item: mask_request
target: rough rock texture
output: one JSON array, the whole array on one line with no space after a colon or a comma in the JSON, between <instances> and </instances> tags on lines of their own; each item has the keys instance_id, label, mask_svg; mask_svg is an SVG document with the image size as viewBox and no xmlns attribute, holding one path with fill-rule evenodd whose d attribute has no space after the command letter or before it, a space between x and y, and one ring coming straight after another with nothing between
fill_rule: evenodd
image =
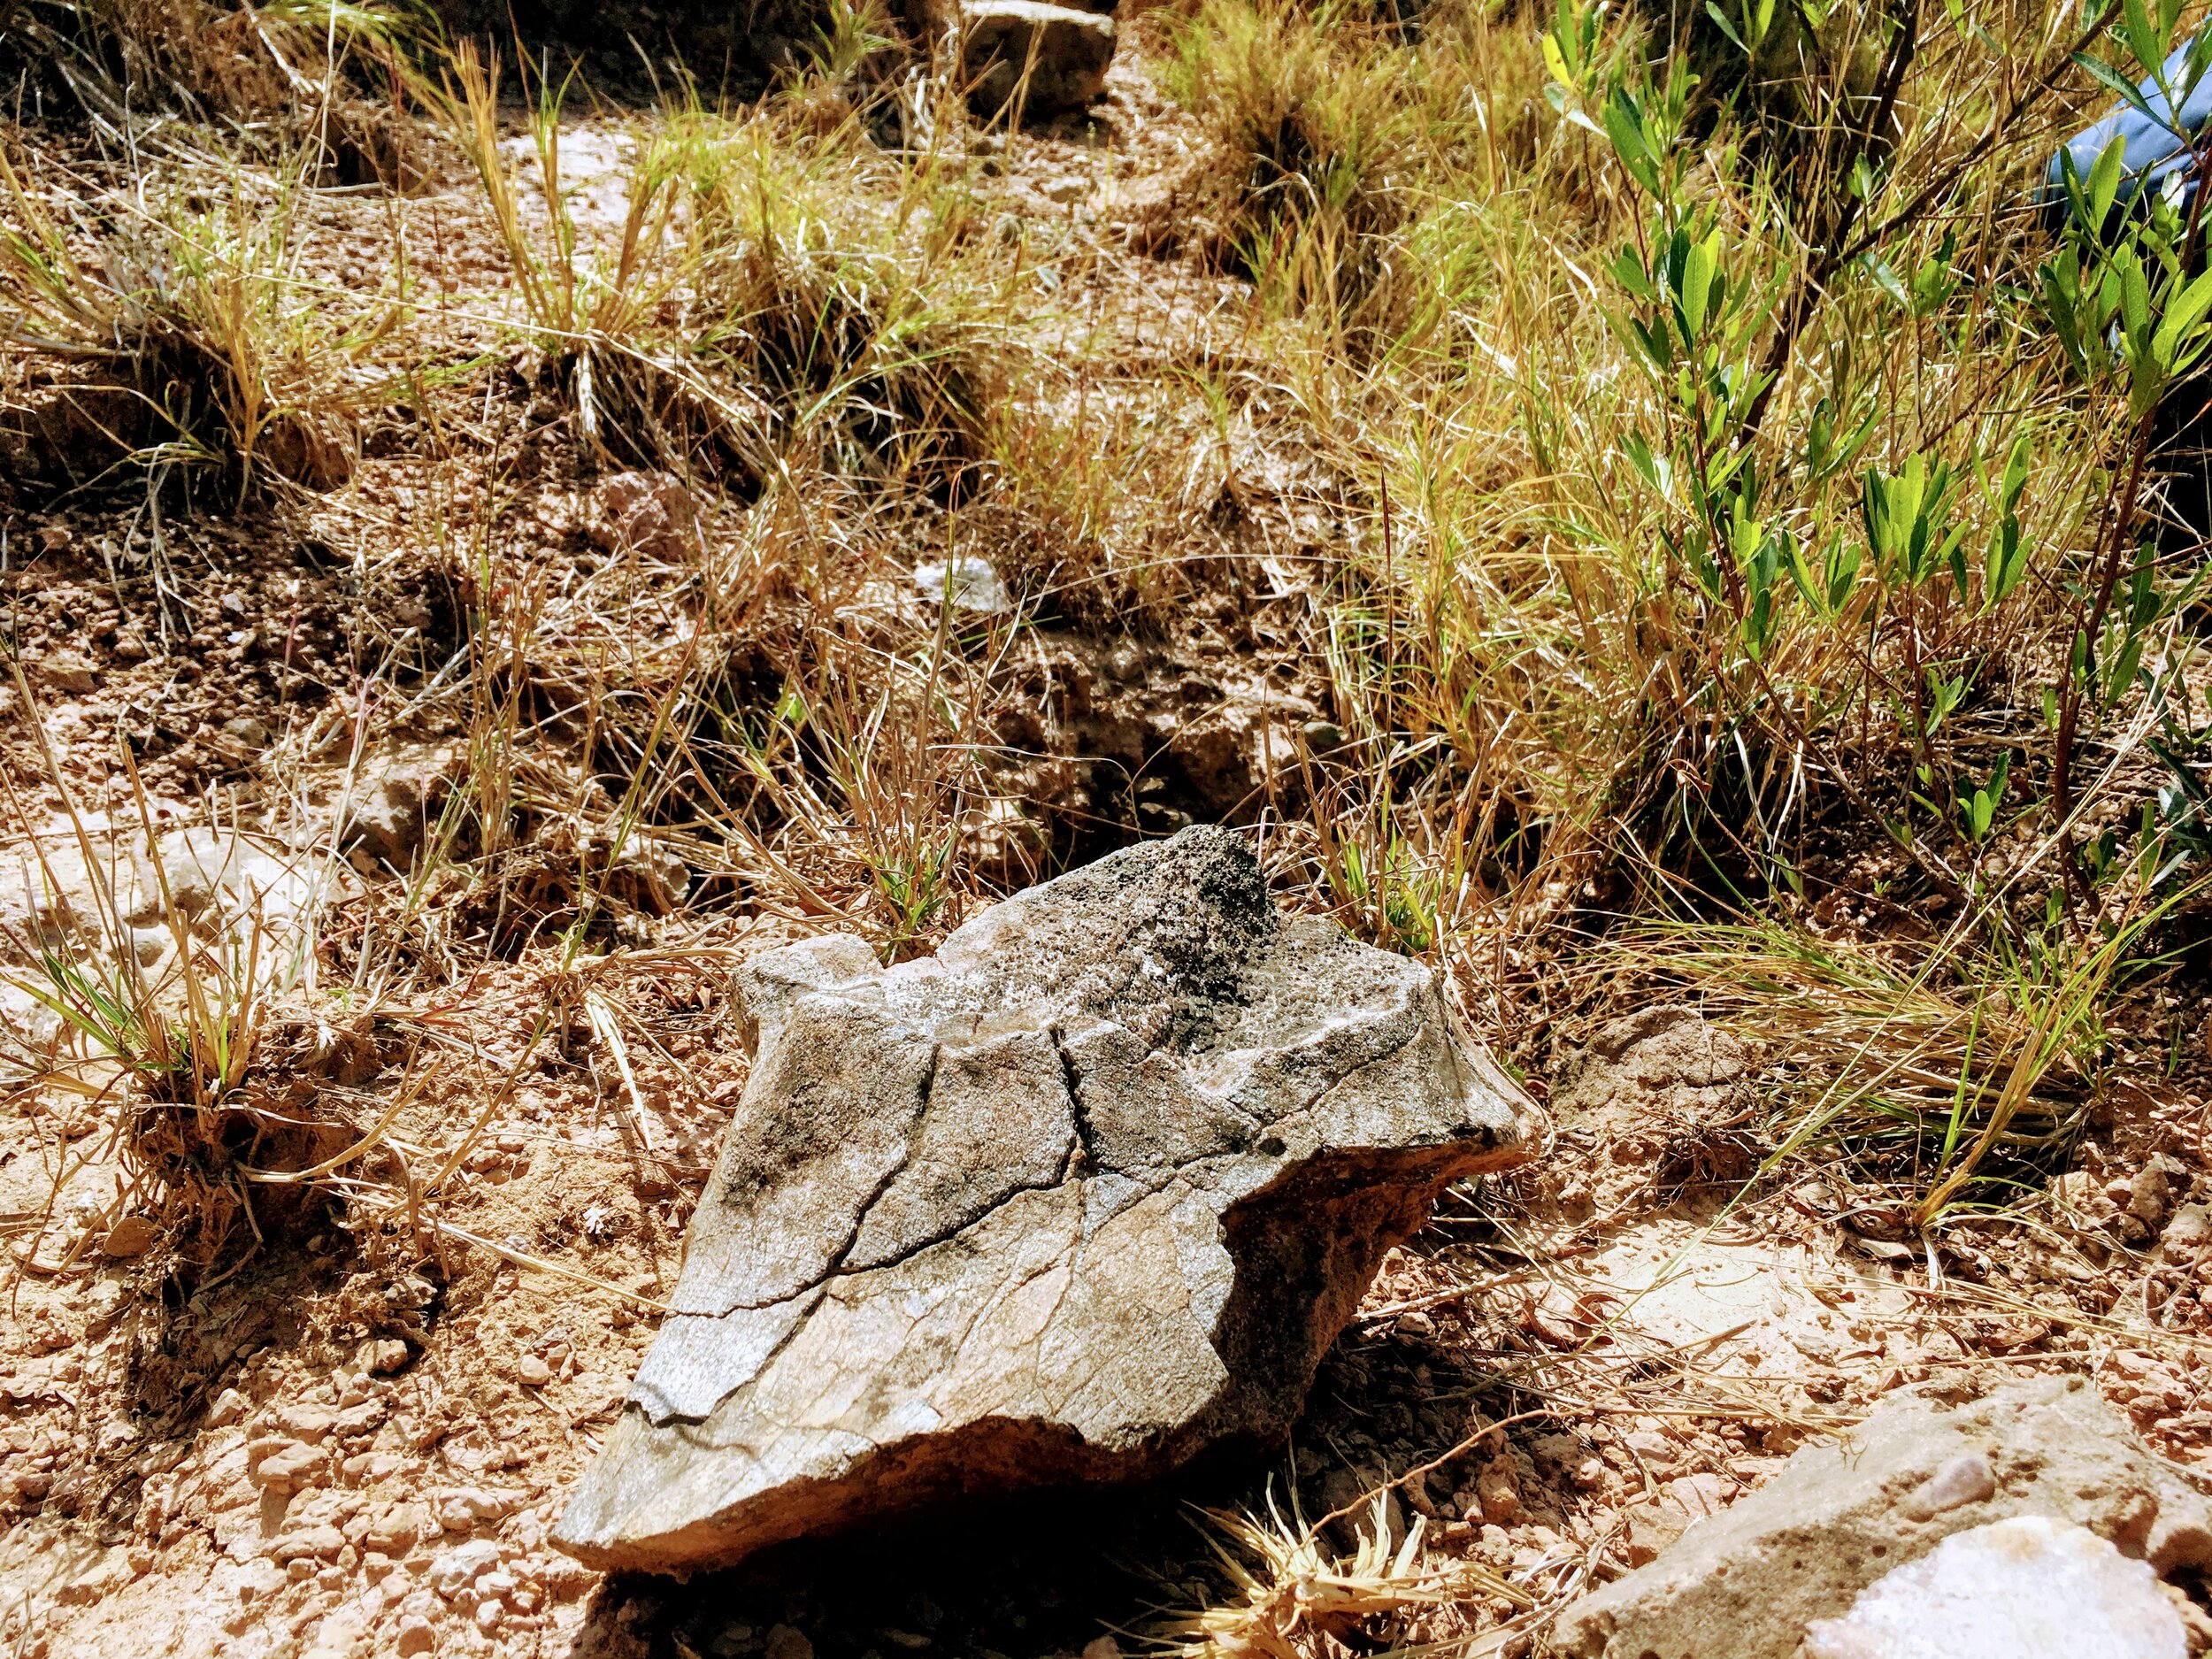
<instances>
[{"instance_id":1,"label":"rough rock texture","mask_svg":"<svg viewBox=\"0 0 2212 1659\"><path fill-rule=\"evenodd\" d=\"M2124 1558L2109 1542L2078 1525L2041 1516L2021 1516L1953 1534L1922 1559L1893 1570L1861 1594L1844 1617L1816 1622L1806 1643L1806 1659L2069 1659L2093 1654L2100 1659L2185 1659L2188 1640L2181 1617L2147 1563Z\"/></svg>"},{"instance_id":2,"label":"rough rock texture","mask_svg":"<svg viewBox=\"0 0 2212 1659\"><path fill-rule=\"evenodd\" d=\"M1353 942L1324 920L1279 917L1252 856L1231 833L1201 826L1018 894L956 932L934 957L883 970L857 939L829 938L764 954L742 976L756 1066L691 1228L674 1304L618 1422L560 1522L556 1540L593 1565L678 1571L728 1561L774 1541L964 1494L1154 1476L1209 1446L1279 1436L1385 1252L1419 1225L1443 1184L1518 1157L1520 1096L1507 1079L1462 1040L1426 968Z\"/></svg>"},{"instance_id":3,"label":"rough rock texture","mask_svg":"<svg viewBox=\"0 0 2212 1659\"><path fill-rule=\"evenodd\" d=\"M467 758L457 745L420 743L394 744L365 757L345 798L346 821L342 833L363 874L373 876L382 870L405 874L437 819Z\"/></svg>"},{"instance_id":4,"label":"rough rock texture","mask_svg":"<svg viewBox=\"0 0 2212 1659\"><path fill-rule=\"evenodd\" d=\"M1617 1161L1651 1164L1655 1180L1664 1187L1700 1180L1740 1179L1755 1164L1762 1151L1748 1132L1757 1099L1753 1079L1761 1057L1757 1048L1705 1019L1694 1008L1663 1004L1606 1022L1559 1069L1549 1103L1563 1131L1608 1145Z\"/></svg>"},{"instance_id":5,"label":"rough rock texture","mask_svg":"<svg viewBox=\"0 0 2212 1659\"><path fill-rule=\"evenodd\" d=\"M946 561L926 561L917 565L912 574L915 589L933 606L949 603L954 611L964 614L996 615L1013 611L1014 604L997 572L987 560L969 555Z\"/></svg>"},{"instance_id":6,"label":"rough rock texture","mask_svg":"<svg viewBox=\"0 0 2212 1659\"><path fill-rule=\"evenodd\" d=\"M1136 834L1164 837L1197 822L1248 822L1263 809L1294 812L1305 800L1306 757L1343 761L1345 737L1320 718L1324 687L1307 681L1286 687L1257 672L1233 672L1166 641L1103 641L1041 628L1021 632L1008 660L1009 698L989 717L995 749L987 759L997 794L1016 803L1063 863L1080 863ZM998 572L1010 589L1018 584L1002 564Z\"/></svg>"},{"instance_id":7,"label":"rough rock texture","mask_svg":"<svg viewBox=\"0 0 2212 1659\"><path fill-rule=\"evenodd\" d=\"M315 856L269 850L244 835L212 828L179 829L149 838L141 828L89 827L81 841L73 826L53 826L37 836L37 848L19 848L0 859L0 961L35 964L46 949L102 956L127 947L150 970L173 953L173 917L194 935L210 937L256 924L264 931L265 956L295 949L317 908L349 895L341 876Z\"/></svg>"},{"instance_id":8,"label":"rough rock texture","mask_svg":"<svg viewBox=\"0 0 2212 1659\"><path fill-rule=\"evenodd\" d=\"M962 0L960 75L972 106L995 111L1020 96L1025 114L1038 115L1085 106L1101 96L1117 41L1113 19L1093 12L1036 0Z\"/></svg>"},{"instance_id":9,"label":"rough rock texture","mask_svg":"<svg viewBox=\"0 0 2212 1659\"><path fill-rule=\"evenodd\" d=\"M667 472L627 471L603 479L595 493L594 517L588 531L594 541L611 553L664 560L678 559L696 546L699 534L696 511L689 492L680 479ZM565 161L560 170L565 175L569 170ZM620 204L626 215L626 196Z\"/></svg>"},{"instance_id":10,"label":"rough rock texture","mask_svg":"<svg viewBox=\"0 0 2212 1659\"><path fill-rule=\"evenodd\" d=\"M2042 1515L2078 1524L2163 1574L2212 1567L2212 1508L2128 1440L2125 1428L2080 1378L2043 1378L2013 1384L1956 1409L1909 1395L1883 1407L1843 1441L1801 1449L1768 1485L1720 1514L1694 1525L1666 1555L1571 1606L1555 1629L1555 1644L1581 1659L1792 1659L1814 1621L1842 1617L1861 1590L1887 1571L1919 1557L1948 1534L2016 1515Z\"/></svg>"},{"instance_id":11,"label":"rough rock texture","mask_svg":"<svg viewBox=\"0 0 2212 1659\"><path fill-rule=\"evenodd\" d=\"M1732 1112L1745 1099L1747 1078L1760 1058L1756 1049L1732 1033L1708 1023L1694 1008L1668 1004L1642 1009L1600 1025L1581 1049L1563 1066L1554 1092L1554 1109L1563 1115L1612 1110L1631 1101L1639 1111L1656 1110L1698 1120Z\"/></svg>"}]
</instances>

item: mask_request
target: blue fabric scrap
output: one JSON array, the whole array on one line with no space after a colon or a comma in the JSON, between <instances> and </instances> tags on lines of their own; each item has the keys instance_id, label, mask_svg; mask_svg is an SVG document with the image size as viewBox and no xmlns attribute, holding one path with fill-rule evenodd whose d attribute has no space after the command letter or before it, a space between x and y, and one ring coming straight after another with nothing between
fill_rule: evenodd
<instances>
[{"instance_id":1,"label":"blue fabric scrap","mask_svg":"<svg viewBox=\"0 0 2212 1659\"><path fill-rule=\"evenodd\" d=\"M2062 157L2070 156L2078 173L2085 180L2101 154L2116 135L2124 138L2124 176L2117 197L2123 203L2131 201L2145 186L2160 188L2177 168L2190 168L2182 188L2185 193L2194 190L2192 141L2212 119L2212 72L2208 72L2183 103L2178 121L2173 119L2170 98L2160 89L2155 77L2145 79L2139 86L2151 115L2124 103L2071 139L2053 157L2047 170L2044 200L2055 204L2064 199ZM2186 75L2190 44L2185 42L2167 59L2162 71L2168 82L2179 86Z\"/></svg>"}]
</instances>

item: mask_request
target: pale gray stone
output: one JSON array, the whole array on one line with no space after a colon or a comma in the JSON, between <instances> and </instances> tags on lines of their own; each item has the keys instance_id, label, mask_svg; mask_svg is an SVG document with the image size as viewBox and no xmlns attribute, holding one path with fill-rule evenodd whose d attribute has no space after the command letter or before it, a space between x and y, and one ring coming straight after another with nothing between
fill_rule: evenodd
<instances>
[{"instance_id":1,"label":"pale gray stone","mask_svg":"<svg viewBox=\"0 0 2212 1659\"><path fill-rule=\"evenodd\" d=\"M1862 1593L1844 1617L1813 1624L1805 1647L1806 1659L2185 1659L2189 1646L2181 1617L2147 1563L2124 1558L2111 1543L2075 1525L2040 1516L2021 1516L1953 1534L1924 1558L1891 1571Z\"/></svg>"},{"instance_id":2,"label":"pale gray stone","mask_svg":"<svg viewBox=\"0 0 2212 1659\"><path fill-rule=\"evenodd\" d=\"M1793 1659L1815 1622L1841 1618L1869 1584L1927 1554L1949 1535L2018 1516L2039 1516L2084 1527L2160 1575L2212 1568L2212 1508L2130 1441L2125 1426L2080 1377L2048 1377L2012 1383L1962 1407L1909 1395L1890 1402L1840 1441L1801 1448L1767 1486L1693 1526L1661 1557L1570 1606L1553 1630L1555 1647L1578 1659Z\"/></svg>"},{"instance_id":3,"label":"pale gray stone","mask_svg":"<svg viewBox=\"0 0 2212 1659\"><path fill-rule=\"evenodd\" d=\"M127 950L142 966L153 968L173 949L179 929L203 939L227 936L243 943L257 928L265 964L296 956L321 909L350 895L356 886L314 853L288 853L234 831L208 827L171 830L150 838L140 826L50 826L30 846L0 858L0 959L35 967L43 950L113 957Z\"/></svg>"},{"instance_id":4,"label":"pale gray stone","mask_svg":"<svg viewBox=\"0 0 2212 1659\"><path fill-rule=\"evenodd\" d=\"M431 827L434 825L467 758L457 745L415 743L389 746L365 755L346 788L342 841L357 844L369 874L382 867L403 874L409 871Z\"/></svg>"},{"instance_id":5,"label":"pale gray stone","mask_svg":"<svg viewBox=\"0 0 2212 1659\"><path fill-rule=\"evenodd\" d=\"M1457 1028L1429 969L1352 941L1325 920L1279 916L1252 856L1231 833L1199 826L1017 895L956 931L933 957L883 969L859 941L828 938L764 954L738 976L754 1069L690 1231L673 1306L602 1453L561 1517L555 1541L595 1566L680 1571L730 1561L772 1542L964 1495L1154 1477L1210 1446L1279 1439L1385 1253L1418 1226L1444 1184L1518 1159L1525 1101Z\"/></svg>"},{"instance_id":6,"label":"pale gray stone","mask_svg":"<svg viewBox=\"0 0 2212 1659\"><path fill-rule=\"evenodd\" d=\"M996 615L1013 611L1014 603L995 568L986 560L970 555L944 561L925 561L914 566L913 586L933 607L949 602L955 611L967 614Z\"/></svg>"}]
</instances>

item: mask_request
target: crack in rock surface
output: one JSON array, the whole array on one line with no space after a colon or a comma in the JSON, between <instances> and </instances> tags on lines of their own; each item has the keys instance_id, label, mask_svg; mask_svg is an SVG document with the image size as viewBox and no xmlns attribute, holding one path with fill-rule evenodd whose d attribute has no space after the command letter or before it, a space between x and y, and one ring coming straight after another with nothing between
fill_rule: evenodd
<instances>
[{"instance_id":1,"label":"crack in rock surface","mask_svg":"<svg viewBox=\"0 0 2212 1659\"><path fill-rule=\"evenodd\" d=\"M1216 1444L1278 1440L1386 1253L1420 1225L1445 1184L1520 1158L1525 1097L1458 1029L1429 969L1353 941L1326 920L1279 915L1256 860L1233 833L1201 826L1121 852L1001 902L954 933L934 956L884 969L861 940L831 937L764 953L741 972L739 991L755 1066L690 1228L673 1305L617 1424L561 1518L555 1540L594 1566L681 1572L729 1563L769 1544L967 1496L1071 1482L1148 1479Z\"/></svg>"}]
</instances>

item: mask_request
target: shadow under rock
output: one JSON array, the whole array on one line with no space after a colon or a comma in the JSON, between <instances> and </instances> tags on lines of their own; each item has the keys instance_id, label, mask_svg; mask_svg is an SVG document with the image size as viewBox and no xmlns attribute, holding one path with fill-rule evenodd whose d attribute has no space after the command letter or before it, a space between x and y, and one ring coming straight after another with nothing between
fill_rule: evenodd
<instances>
[{"instance_id":1,"label":"shadow under rock","mask_svg":"<svg viewBox=\"0 0 2212 1659\"><path fill-rule=\"evenodd\" d=\"M1271 1491L1289 1517L1294 1470L1300 1510L1311 1522L1344 1500L1348 1469L1361 1488L1448 1451L1464 1433L1471 1401L1496 1388L1495 1379L1427 1335L1351 1331L1325 1356L1289 1445L1268 1454L1208 1456L1163 1482L1130 1488L1074 1488L935 1513L914 1521L775 1548L735 1568L681 1582L633 1574L607 1581L571 1650L572 1659L805 1659L783 1626L804 1638L816 1659L1041 1659L1075 1655L1103 1634L1115 1636L1125 1653L1139 1647L1164 1609L1192 1610L1230 1594L1195 1511L1218 1508L1265 1514Z\"/></svg>"},{"instance_id":2,"label":"shadow under rock","mask_svg":"<svg viewBox=\"0 0 2212 1659\"><path fill-rule=\"evenodd\" d=\"M1071 1490L935 1513L921 1520L780 1546L732 1569L687 1581L626 1575L605 1584L572 1650L575 1656L649 1654L655 1659L803 1659L783 1626L803 1636L817 1659L902 1659L909 1654L1025 1659L1078 1652L1102 1635L1135 1631L1156 1619L1160 1605L1212 1592L1202 1568L1205 1545L1180 1506L1228 1502L1238 1483L1220 1478L1121 1491Z\"/></svg>"}]
</instances>

